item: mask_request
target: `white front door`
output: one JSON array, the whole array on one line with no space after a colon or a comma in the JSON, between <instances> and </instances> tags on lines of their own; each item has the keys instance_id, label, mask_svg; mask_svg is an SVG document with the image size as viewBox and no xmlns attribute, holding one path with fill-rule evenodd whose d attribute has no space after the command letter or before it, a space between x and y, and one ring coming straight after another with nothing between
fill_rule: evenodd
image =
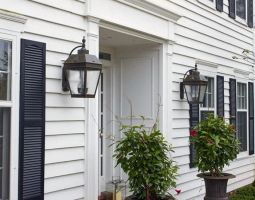
<instances>
[{"instance_id":1,"label":"white front door","mask_svg":"<svg viewBox=\"0 0 255 200\"><path fill-rule=\"evenodd\" d=\"M127 177L119 167L115 167L115 162L112 156L114 151L115 145L110 145L121 139L120 124L145 124L145 126L150 127L154 124L158 116L160 95L159 92L159 49L151 46L147 46L143 47L117 49L115 55L112 55L112 62L106 62L108 66L104 66L101 93L101 104L100 121L101 119L100 127L102 127L102 133L100 139L100 145L99 149L100 155L99 163L100 181L100 192L111 189L109 182L113 179L120 178L126 181Z\"/></svg>"}]
</instances>

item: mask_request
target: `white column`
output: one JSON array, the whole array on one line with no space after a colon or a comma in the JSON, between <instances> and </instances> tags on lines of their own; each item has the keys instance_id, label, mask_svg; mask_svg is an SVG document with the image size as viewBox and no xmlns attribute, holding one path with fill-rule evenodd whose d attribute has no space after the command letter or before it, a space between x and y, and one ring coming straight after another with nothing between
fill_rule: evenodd
<instances>
[{"instance_id":1,"label":"white column","mask_svg":"<svg viewBox=\"0 0 255 200\"><path fill-rule=\"evenodd\" d=\"M85 172L85 200L98 200L98 192L99 188L98 179L99 174L98 169L98 146L99 136L98 113L98 91L95 98L87 99L86 114L87 114L86 127L86 148L85 157L86 161ZM98 26L99 20L92 17L88 17L87 22L87 36L86 47L90 53L97 56L99 55L99 24Z\"/></svg>"}]
</instances>

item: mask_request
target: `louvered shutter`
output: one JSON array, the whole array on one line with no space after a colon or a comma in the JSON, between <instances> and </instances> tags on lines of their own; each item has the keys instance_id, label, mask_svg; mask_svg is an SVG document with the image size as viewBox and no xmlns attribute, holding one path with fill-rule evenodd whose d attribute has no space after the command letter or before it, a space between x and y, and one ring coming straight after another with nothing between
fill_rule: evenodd
<instances>
[{"instance_id":1,"label":"louvered shutter","mask_svg":"<svg viewBox=\"0 0 255 200\"><path fill-rule=\"evenodd\" d=\"M199 104L190 104L190 130L191 130L198 124L199 120ZM190 144L190 166L191 168L194 167L195 161L195 149L193 144Z\"/></svg>"},{"instance_id":2,"label":"louvered shutter","mask_svg":"<svg viewBox=\"0 0 255 200\"><path fill-rule=\"evenodd\" d=\"M254 84L250 82L248 84L248 102L249 108L248 106L249 112L248 112L249 114L249 153L250 155L254 154Z\"/></svg>"},{"instance_id":3,"label":"louvered shutter","mask_svg":"<svg viewBox=\"0 0 255 200\"><path fill-rule=\"evenodd\" d=\"M216 9L221 12L223 12L223 0L216 0Z\"/></svg>"},{"instance_id":4,"label":"louvered shutter","mask_svg":"<svg viewBox=\"0 0 255 200\"><path fill-rule=\"evenodd\" d=\"M216 86L217 90L217 115L221 117L224 117L224 78L223 76L219 76L218 74L217 79L217 88Z\"/></svg>"},{"instance_id":5,"label":"louvered shutter","mask_svg":"<svg viewBox=\"0 0 255 200\"><path fill-rule=\"evenodd\" d=\"M235 1L237 0L229 0L229 16L234 19L235 19L236 15L235 12L236 14L236 10Z\"/></svg>"},{"instance_id":6,"label":"louvered shutter","mask_svg":"<svg viewBox=\"0 0 255 200\"><path fill-rule=\"evenodd\" d=\"M44 168L45 120L45 55L46 45L43 43L21 39L21 67L20 90L20 146L19 169L19 200L44 200Z\"/></svg>"},{"instance_id":7,"label":"louvered shutter","mask_svg":"<svg viewBox=\"0 0 255 200\"><path fill-rule=\"evenodd\" d=\"M234 125L236 128L236 114L237 110L236 103L236 80L234 79L229 79L229 84L230 92L229 90L230 94L229 96L230 106L230 123Z\"/></svg>"},{"instance_id":8,"label":"louvered shutter","mask_svg":"<svg viewBox=\"0 0 255 200\"><path fill-rule=\"evenodd\" d=\"M247 15L248 25L250 28L253 28L253 0L247 0L247 13L248 11Z\"/></svg>"}]
</instances>

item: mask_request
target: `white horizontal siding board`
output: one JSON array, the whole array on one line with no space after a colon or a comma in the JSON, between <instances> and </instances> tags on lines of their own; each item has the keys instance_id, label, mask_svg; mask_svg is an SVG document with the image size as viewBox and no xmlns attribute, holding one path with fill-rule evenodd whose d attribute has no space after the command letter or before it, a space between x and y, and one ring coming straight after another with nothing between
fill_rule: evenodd
<instances>
[{"instance_id":1,"label":"white horizontal siding board","mask_svg":"<svg viewBox=\"0 0 255 200\"><path fill-rule=\"evenodd\" d=\"M47 51L51 51L63 53L66 53L67 55L65 59L67 59L68 55L73 48L79 45L81 45L81 42L75 42L62 40L58 38L55 38L42 35L38 35L33 33L23 33L23 38L26 39L38 41L43 42L47 44ZM46 60L46 65L47 63L47 58ZM80 39L82 39L81 37Z\"/></svg>"},{"instance_id":2,"label":"white horizontal siding board","mask_svg":"<svg viewBox=\"0 0 255 200\"><path fill-rule=\"evenodd\" d=\"M172 141L172 145L174 148L181 147L189 146L189 138L187 137L183 138L174 138Z\"/></svg>"},{"instance_id":3,"label":"white horizontal siding board","mask_svg":"<svg viewBox=\"0 0 255 200\"><path fill-rule=\"evenodd\" d=\"M1 9L8 10L29 17L40 19L42 20L56 23L61 24L64 26L68 26L78 28L82 30L83 28L84 30L85 22L84 24L85 20L83 16L77 15L76 14L61 10L51 7L25 0L21 0L19 1L15 1L15 6L12 5L14 4L7 1L2 1L1 4ZM34 28L38 28L40 27L36 27Z\"/></svg>"},{"instance_id":4,"label":"white horizontal siding board","mask_svg":"<svg viewBox=\"0 0 255 200\"><path fill-rule=\"evenodd\" d=\"M45 147L47 149L55 149L62 148L79 147L83 147L84 145L84 134L71 134L69 135L58 135L46 136Z\"/></svg>"},{"instance_id":5,"label":"white horizontal siding board","mask_svg":"<svg viewBox=\"0 0 255 200\"><path fill-rule=\"evenodd\" d=\"M69 53L59 52L53 51L55 50L51 51L47 50L46 55L46 64L48 65L52 65L58 67L62 67L63 65L63 61L65 61L67 59L70 52Z\"/></svg>"},{"instance_id":6,"label":"white horizontal siding board","mask_svg":"<svg viewBox=\"0 0 255 200\"><path fill-rule=\"evenodd\" d=\"M75 121L84 120L85 118L84 113L84 109L82 108L46 108L46 121L70 121L68 120Z\"/></svg>"},{"instance_id":7,"label":"white horizontal siding board","mask_svg":"<svg viewBox=\"0 0 255 200\"><path fill-rule=\"evenodd\" d=\"M249 42L251 39L251 37L248 37L243 34L234 32L225 27L222 29L223 26L221 25L216 26L217 28L211 26L211 25L203 23L196 21L196 19L192 18L188 18L190 19L183 19L183 23L180 25L183 27L185 27L207 35L212 37L215 38L219 37L219 41L224 41L225 38L227 43L231 44L231 37L233 41L233 45L238 46L245 46L250 48L252 46ZM210 23L210 21L207 22Z\"/></svg>"},{"instance_id":8,"label":"white horizontal siding board","mask_svg":"<svg viewBox=\"0 0 255 200\"><path fill-rule=\"evenodd\" d=\"M189 128L189 119L173 119L173 126L171 127L176 128Z\"/></svg>"},{"instance_id":9,"label":"white horizontal siding board","mask_svg":"<svg viewBox=\"0 0 255 200\"><path fill-rule=\"evenodd\" d=\"M45 194L44 199L47 200L72 200L83 199L84 191L84 186L80 186L78 187L70 188L63 190L55 192L47 193Z\"/></svg>"},{"instance_id":10,"label":"white horizontal siding board","mask_svg":"<svg viewBox=\"0 0 255 200\"><path fill-rule=\"evenodd\" d=\"M46 106L49 107L83 107L84 109L85 103L84 99L80 98L71 98L71 95L69 94L63 94L65 95L60 94L48 93L46 96Z\"/></svg>"},{"instance_id":11,"label":"white horizontal siding board","mask_svg":"<svg viewBox=\"0 0 255 200\"><path fill-rule=\"evenodd\" d=\"M84 170L84 161L82 160L78 160L76 161L72 161L68 162L58 163L49 164L45 165L45 178L48 178L61 176L78 173L82 173Z\"/></svg>"},{"instance_id":12,"label":"white horizontal siding board","mask_svg":"<svg viewBox=\"0 0 255 200\"><path fill-rule=\"evenodd\" d=\"M176 158L174 157L179 157L189 155L190 151L189 153L189 146L185 146L187 147L176 147L173 149L174 151L172 154L173 157Z\"/></svg>"},{"instance_id":13,"label":"white horizontal siding board","mask_svg":"<svg viewBox=\"0 0 255 200\"><path fill-rule=\"evenodd\" d=\"M189 165L190 161L190 159L188 155L184 155L186 156L182 156L173 158L173 159L178 165L179 166L185 165Z\"/></svg>"},{"instance_id":14,"label":"white horizontal siding board","mask_svg":"<svg viewBox=\"0 0 255 200\"><path fill-rule=\"evenodd\" d=\"M85 15L85 7L84 2L71 0L57 0L59 1L51 0L29 0L35 2L48 6L53 7L58 9L63 10L83 16Z\"/></svg>"},{"instance_id":15,"label":"white horizontal siding board","mask_svg":"<svg viewBox=\"0 0 255 200\"><path fill-rule=\"evenodd\" d=\"M243 49L252 49L252 45L250 44L242 44L236 45L233 43L234 41L235 40L231 37L223 37L221 33L217 36L220 38L213 37L209 35L209 36L203 34L199 31L198 30L194 31L187 28L184 28L180 26L178 26L176 34L182 36L190 38L192 40L198 40L199 38L199 41L209 45L212 46L227 50L238 55L240 55ZM224 40L225 38L225 42Z\"/></svg>"},{"instance_id":16,"label":"white horizontal siding board","mask_svg":"<svg viewBox=\"0 0 255 200\"><path fill-rule=\"evenodd\" d=\"M63 162L75 160L83 160L84 158L84 154L85 150L84 147L77 147L75 148L70 148L60 149L46 150L45 153L45 164L49 164L54 163Z\"/></svg>"},{"instance_id":17,"label":"white horizontal siding board","mask_svg":"<svg viewBox=\"0 0 255 200\"><path fill-rule=\"evenodd\" d=\"M252 38L252 33L251 29L246 26L240 26L240 24L234 21L227 15L223 16L215 10L215 12L209 12L206 10L202 9L198 7L199 3L196 1L191 0L183 1L179 1L167 0L172 2L170 3L173 3L168 6L172 8L172 9L176 9L182 13L185 17L183 17L180 21L179 19L180 22L186 17L198 22L206 26L211 25L209 26L216 29L214 30L220 30L225 33L227 33L231 36L232 35L238 35L237 38L242 36L241 35L245 36L248 40Z\"/></svg>"},{"instance_id":18,"label":"white horizontal siding board","mask_svg":"<svg viewBox=\"0 0 255 200\"><path fill-rule=\"evenodd\" d=\"M47 65L46 68L46 78L53 79L57 79L61 80L62 78L62 67L60 66L53 66Z\"/></svg>"},{"instance_id":19,"label":"white horizontal siding board","mask_svg":"<svg viewBox=\"0 0 255 200\"><path fill-rule=\"evenodd\" d=\"M33 18L29 18L26 24L25 28L25 32L32 34L42 35L47 37L56 38L72 42L81 42L82 35L83 37L84 35L84 29L80 29L73 27L52 22L53 21L46 21L39 19ZM59 1L54 1L57 2Z\"/></svg>"},{"instance_id":20,"label":"white horizontal siding board","mask_svg":"<svg viewBox=\"0 0 255 200\"><path fill-rule=\"evenodd\" d=\"M63 94L69 94L70 96L70 93L68 92L63 92L62 87L62 80L52 79L46 79L46 92L48 93Z\"/></svg>"},{"instance_id":21,"label":"white horizontal siding board","mask_svg":"<svg viewBox=\"0 0 255 200\"><path fill-rule=\"evenodd\" d=\"M60 190L65 190L65 189L77 187L85 185L84 184L84 174L82 173L79 173L75 174L69 175L57 177L47 179L46 177L45 182L45 193L54 192Z\"/></svg>"},{"instance_id":22,"label":"white horizontal siding board","mask_svg":"<svg viewBox=\"0 0 255 200\"><path fill-rule=\"evenodd\" d=\"M64 121L66 122L60 121L52 121L50 122L46 122L46 135L51 135L66 134L79 133L83 133L85 132L85 128L84 121Z\"/></svg>"}]
</instances>

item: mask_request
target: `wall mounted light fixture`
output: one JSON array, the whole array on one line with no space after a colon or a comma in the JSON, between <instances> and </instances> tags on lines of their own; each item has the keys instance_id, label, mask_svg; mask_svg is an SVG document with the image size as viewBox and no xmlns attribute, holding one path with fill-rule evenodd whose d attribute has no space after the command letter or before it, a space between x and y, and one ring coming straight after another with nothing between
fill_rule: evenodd
<instances>
[{"instance_id":1,"label":"wall mounted light fixture","mask_svg":"<svg viewBox=\"0 0 255 200\"><path fill-rule=\"evenodd\" d=\"M62 87L63 91L70 91L71 97L80 98L93 98L95 97L102 69L102 64L98 58L94 55L90 55L88 50L86 50L85 45L85 38L82 39L82 45L74 48L70 53L68 59L64 63L62 74ZM72 54L75 49L80 48L76 54Z\"/></svg>"},{"instance_id":2,"label":"wall mounted light fixture","mask_svg":"<svg viewBox=\"0 0 255 200\"><path fill-rule=\"evenodd\" d=\"M208 81L204 76L200 75L200 73L197 69L197 65L195 65L195 69L192 69L186 72L183 79L183 82L180 83L180 98L183 99L184 99L184 92L186 95L186 97L189 104L198 104L203 103L203 101L207 87Z\"/></svg>"}]
</instances>

